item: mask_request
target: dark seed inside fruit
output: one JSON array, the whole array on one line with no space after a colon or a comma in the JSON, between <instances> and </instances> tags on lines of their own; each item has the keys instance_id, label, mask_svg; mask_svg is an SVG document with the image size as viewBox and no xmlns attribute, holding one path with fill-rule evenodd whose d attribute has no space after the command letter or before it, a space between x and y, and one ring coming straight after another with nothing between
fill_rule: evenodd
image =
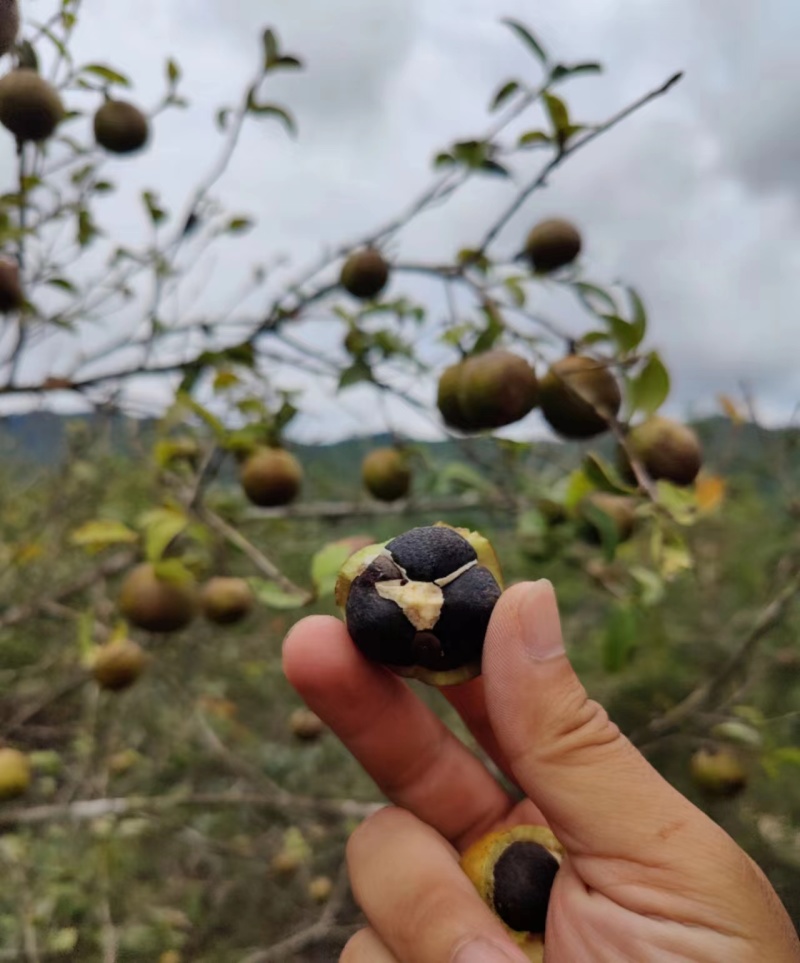
<instances>
[{"instance_id":1,"label":"dark seed inside fruit","mask_svg":"<svg viewBox=\"0 0 800 963\"><path fill-rule=\"evenodd\" d=\"M398 565L404 569L411 580L431 582L448 577L459 569L477 559L477 553L471 544L454 530L446 527L428 527L414 529L400 536L389 543L386 547Z\"/></svg>"},{"instance_id":2,"label":"dark seed inside fruit","mask_svg":"<svg viewBox=\"0 0 800 963\"><path fill-rule=\"evenodd\" d=\"M494 903L497 914L512 930L540 934L544 932L551 890L559 865L558 860L544 847L534 842L521 841L512 843L498 859L494 869Z\"/></svg>"}]
</instances>

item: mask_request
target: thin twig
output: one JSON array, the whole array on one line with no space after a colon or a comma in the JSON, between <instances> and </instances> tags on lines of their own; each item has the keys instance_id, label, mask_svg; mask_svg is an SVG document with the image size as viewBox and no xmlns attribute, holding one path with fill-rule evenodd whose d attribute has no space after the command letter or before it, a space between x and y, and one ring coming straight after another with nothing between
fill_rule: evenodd
<instances>
[{"instance_id":1,"label":"thin twig","mask_svg":"<svg viewBox=\"0 0 800 963\"><path fill-rule=\"evenodd\" d=\"M514 201L501 216L487 233L478 249L478 254L483 255L500 233L533 193L545 185L550 175L568 158L623 121L649 103L667 93L682 77L684 73L680 72L674 75L664 84L646 94L588 133L562 149L549 161L541 171L518 195Z\"/></svg>"}]
</instances>

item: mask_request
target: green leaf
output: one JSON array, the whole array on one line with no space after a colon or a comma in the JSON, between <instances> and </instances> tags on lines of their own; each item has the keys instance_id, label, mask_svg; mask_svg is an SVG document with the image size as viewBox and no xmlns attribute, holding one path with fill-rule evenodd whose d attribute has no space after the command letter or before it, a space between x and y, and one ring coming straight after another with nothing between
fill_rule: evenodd
<instances>
[{"instance_id":1,"label":"green leaf","mask_svg":"<svg viewBox=\"0 0 800 963\"><path fill-rule=\"evenodd\" d=\"M438 169L455 166L456 162L455 156L447 152L439 152L434 159L434 168Z\"/></svg>"},{"instance_id":2,"label":"green leaf","mask_svg":"<svg viewBox=\"0 0 800 963\"><path fill-rule=\"evenodd\" d=\"M757 729L743 721L733 720L727 720L714 726L710 732L714 738L752 749L760 749L763 745L763 737Z\"/></svg>"},{"instance_id":3,"label":"green leaf","mask_svg":"<svg viewBox=\"0 0 800 963\"><path fill-rule=\"evenodd\" d=\"M69 293L76 293L77 291L76 287L71 282L64 278L60 277L54 277L48 279L46 283L49 286L63 290Z\"/></svg>"},{"instance_id":4,"label":"green leaf","mask_svg":"<svg viewBox=\"0 0 800 963\"><path fill-rule=\"evenodd\" d=\"M586 455L583 464L583 471L591 483L599 490L615 494L630 494L635 493L636 489L626 484L621 478L616 468L595 453L591 452Z\"/></svg>"},{"instance_id":5,"label":"green leaf","mask_svg":"<svg viewBox=\"0 0 800 963\"><path fill-rule=\"evenodd\" d=\"M505 178L510 178L511 176L510 172L507 168L496 161L487 158L479 167L478 170L484 173Z\"/></svg>"},{"instance_id":6,"label":"green leaf","mask_svg":"<svg viewBox=\"0 0 800 963\"><path fill-rule=\"evenodd\" d=\"M522 285L518 279L514 278L507 278L504 283L505 287L509 294L514 304L518 307L523 307L526 302L526 293Z\"/></svg>"},{"instance_id":7,"label":"green leaf","mask_svg":"<svg viewBox=\"0 0 800 963\"><path fill-rule=\"evenodd\" d=\"M311 578L318 597L331 596L334 591L339 572L342 567L352 553L351 547L344 542L340 541L325 545L313 556L311 564Z\"/></svg>"},{"instance_id":8,"label":"green leaf","mask_svg":"<svg viewBox=\"0 0 800 963\"><path fill-rule=\"evenodd\" d=\"M496 111L520 90L520 84L515 80L511 80L502 85L495 95L490 106L490 111Z\"/></svg>"},{"instance_id":9,"label":"green leaf","mask_svg":"<svg viewBox=\"0 0 800 963\"><path fill-rule=\"evenodd\" d=\"M159 206L157 193L147 190L142 193L142 199L151 221L154 225L158 225L166 219L166 213L164 209Z\"/></svg>"},{"instance_id":10,"label":"green leaf","mask_svg":"<svg viewBox=\"0 0 800 963\"><path fill-rule=\"evenodd\" d=\"M173 88L177 85L181 77L181 70L179 64L172 58L168 58L166 66L166 70L168 82L170 87Z\"/></svg>"},{"instance_id":11,"label":"green leaf","mask_svg":"<svg viewBox=\"0 0 800 963\"><path fill-rule=\"evenodd\" d=\"M770 760L778 767L785 765L800 767L800 747L788 746L772 750L769 754Z\"/></svg>"},{"instance_id":12,"label":"green leaf","mask_svg":"<svg viewBox=\"0 0 800 963\"><path fill-rule=\"evenodd\" d=\"M619 312L616 303L611 295L602 288L596 285L581 281L572 283L572 285L584 305L594 313L601 317L604 311L616 316ZM598 307L596 302L600 303L603 307Z\"/></svg>"},{"instance_id":13,"label":"green leaf","mask_svg":"<svg viewBox=\"0 0 800 963\"><path fill-rule=\"evenodd\" d=\"M638 621L636 612L630 605L623 603L615 606L610 615L606 625L603 643L603 662L605 670L610 673L617 673L624 669L629 663L638 641Z\"/></svg>"},{"instance_id":14,"label":"green leaf","mask_svg":"<svg viewBox=\"0 0 800 963\"><path fill-rule=\"evenodd\" d=\"M596 505L590 502L583 502L580 506L580 515L594 527L599 535L605 558L609 561L613 561L619 542L619 529L614 519Z\"/></svg>"},{"instance_id":15,"label":"green leaf","mask_svg":"<svg viewBox=\"0 0 800 963\"><path fill-rule=\"evenodd\" d=\"M517 21L509 18L505 18L501 21L512 30L516 35L534 54L542 64L546 64L548 58L543 47L528 29L523 25Z\"/></svg>"},{"instance_id":16,"label":"green leaf","mask_svg":"<svg viewBox=\"0 0 800 963\"><path fill-rule=\"evenodd\" d=\"M179 391L176 401L187 408L203 420L203 421L211 430L218 441L224 442L227 433L225 427L220 420L187 393L183 391Z\"/></svg>"},{"instance_id":17,"label":"green leaf","mask_svg":"<svg viewBox=\"0 0 800 963\"><path fill-rule=\"evenodd\" d=\"M614 314L605 314L601 316L608 325L615 341L623 353L628 354L636 348L641 340L641 336L635 325Z\"/></svg>"},{"instance_id":18,"label":"green leaf","mask_svg":"<svg viewBox=\"0 0 800 963\"><path fill-rule=\"evenodd\" d=\"M176 585L191 585L194 581L194 576L184 563L184 562L177 558L170 558L154 562L154 572L158 578Z\"/></svg>"},{"instance_id":19,"label":"green leaf","mask_svg":"<svg viewBox=\"0 0 800 963\"><path fill-rule=\"evenodd\" d=\"M594 491L595 487L592 482L587 476L583 469L578 469L571 473L567 480L564 498L564 507L570 512L575 510L584 497Z\"/></svg>"},{"instance_id":20,"label":"green leaf","mask_svg":"<svg viewBox=\"0 0 800 963\"><path fill-rule=\"evenodd\" d=\"M670 392L670 375L657 352L653 352L649 357L644 367L638 376L628 380L628 400L631 413L642 413L648 417L658 411L667 399Z\"/></svg>"},{"instance_id":21,"label":"green leaf","mask_svg":"<svg viewBox=\"0 0 800 963\"><path fill-rule=\"evenodd\" d=\"M292 610L308 605L310 594L299 588L294 591L286 591L273 582L251 577L248 582L252 590L260 602L270 608L281 610Z\"/></svg>"},{"instance_id":22,"label":"green leaf","mask_svg":"<svg viewBox=\"0 0 800 963\"><path fill-rule=\"evenodd\" d=\"M264 62L264 66L265 70L269 70L276 64L280 57L279 43L276 33L271 29L266 29L263 34Z\"/></svg>"},{"instance_id":23,"label":"green leaf","mask_svg":"<svg viewBox=\"0 0 800 963\"><path fill-rule=\"evenodd\" d=\"M566 65L558 64L552 70L550 79L554 82L572 76L584 74L596 74L602 72L602 64L595 62L585 62L572 65Z\"/></svg>"},{"instance_id":24,"label":"green leaf","mask_svg":"<svg viewBox=\"0 0 800 963\"><path fill-rule=\"evenodd\" d=\"M285 55L278 58L278 59L273 66L273 69L303 69L303 61L296 57L289 55Z\"/></svg>"},{"instance_id":25,"label":"green leaf","mask_svg":"<svg viewBox=\"0 0 800 963\"><path fill-rule=\"evenodd\" d=\"M487 324L477 339L473 347L473 353L478 354L490 350L505 332L505 327L502 317L497 309L493 306L485 306L481 309L487 319Z\"/></svg>"},{"instance_id":26,"label":"green leaf","mask_svg":"<svg viewBox=\"0 0 800 963\"><path fill-rule=\"evenodd\" d=\"M537 130L533 130L522 134L519 139L517 148L524 149L551 143L552 139L547 133Z\"/></svg>"},{"instance_id":27,"label":"green leaf","mask_svg":"<svg viewBox=\"0 0 800 963\"><path fill-rule=\"evenodd\" d=\"M239 234L247 232L254 226L254 222L250 219L246 217L235 217L229 221L226 227L226 232L233 234Z\"/></svg>"},{"instance_id":28,"label":"green leaf","mask_svg":"<svg viewBox=\"0 0 800 963\"><path fill-rule=\"evenodd\" d=\"M181 509L166 507L151 510L143 516L140 523L145 539L145 553L148 561L156 563L161 560L165 551L174 540L185 531L189 523L189 519Z\"/></svg>"},{"instance_id":29,"label":"green leaf","mask_svg":"<svg viewBox=\"0 0 800 963\"><path fill-rule=\"evenodd\" d=\"M88 73L101 78L111 84L117 84L121 86L127 87L131 86L130 80L124 75L104 64L90 64L82 68L82 73Z\"/></svg>"},{"instance_id":30,"label":"green leaf","mask_svg":"<svg viewBox=\"0 0 800 963\"><path fill-rule=\"evenodd\" d=\"M278 105L270 103L258 103L252 93L247 106L249 112L262 117L272 117L276 118L282 122L290 134L294 136L297 132L296 124L291 114L283 108Z\"/></svg>"},{"instance_id":31,"label":"green leaf","mask_svg":"<svg viewBox=\"0 0 800 963\"><path fill-rule=\"evenodd\" d=\"M563 138L571 126L568 107L562 99L548 92L543 95L546 108L555 132L559 137L563 144Z\"/></svg>"},{"instance_id":32,"label":"green leaf","mask_svg":"<svg viewBox=\"0 0 800 963\"><path fill-rule=\"evenodd\" d=\"M70 540L71 544L88 549L93 552L101 551L109 546L123 544L131 544L138 541L139 535L121 522L108 519L97 519L85 523L71 533Z\"/></svg>"},{"instance_id":33,"label":"green leaf","mask_svg":"<svg viewBox=\"0 0 800 963\"><path fill-rule=\"evenodd\" d=\"M628 293L631 302L632 312L632 322L639 336L639 344L644 339L647 329L647 314L645 306L641 298L635 289L630 286Z\"/></svg>"},{"instance_id":34,"label":"green leaf","mask_svg":"<svg viewBox=\"0 0 800 963\"><path fill-rule=\"evenodd\" d=\"M658 573L644 567L634 565L629 568L629 574L639 585L639 603L645 607L655 607L661 603L665 594L665 583Z\"/></svg>"},{"instance_id":35,"label":"green leaf","mask_svg":"<svg viewBox=\"0 0 800 963\"><path fill-rule=\"evenodd\" d=\"M216 116L216 122L219 129L225 131L227 128L229 118L233 112L231 108L226 107L218 109Z\"/></svg>"},{"instance_id":36,"label":"green leaf","mask_svg":"<svg viewBox=\"0 0 800 963\"><path fill-rule=\"evenodd\" d=\"M371 368L361 358L351 366L343 371L339 380L339 388L342 389L358 383L371 382L374 380Z\"/></svg>"}]
</instances>

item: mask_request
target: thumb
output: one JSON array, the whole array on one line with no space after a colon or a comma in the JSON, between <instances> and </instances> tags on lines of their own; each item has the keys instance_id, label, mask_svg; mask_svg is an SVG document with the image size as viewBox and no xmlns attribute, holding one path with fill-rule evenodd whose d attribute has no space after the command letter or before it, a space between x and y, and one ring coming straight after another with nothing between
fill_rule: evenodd
<instances>
[{"instance_id":1,"label":"thumb","mask_svg":"<svg viewBox=\"0 0 800 963\"><path fill-rule=\"evenodd\" d=\"M663 863L664 852L682 850L681 866L686 871L685 848L697 846L707 854L711 821L668 784L621 733L600 705L590 699L565 654L555 594L549 581L517 585L505 593L497 605L488 632L484 656L484 680L491 724L517 781L542 812L553 830L572 856L595 855L640 862Z\"/></svg>"}]
</instances>

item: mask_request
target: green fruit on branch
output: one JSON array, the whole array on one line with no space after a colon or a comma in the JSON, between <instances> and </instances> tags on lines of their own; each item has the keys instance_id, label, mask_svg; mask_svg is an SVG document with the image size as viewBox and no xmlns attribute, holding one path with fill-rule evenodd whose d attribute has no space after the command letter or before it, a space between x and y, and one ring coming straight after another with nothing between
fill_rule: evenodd
<instances>
[{"instance_id":1,"label":"green fruit on branch","mask_svg":"<svg viewBox=\"0 0 800 963\"><path fill-rule=\"evenodd\" d=\"M412 475L407 458L404 453L394 448L380 448L366 456L362 464L362 478L364 486L373 497L383 502L394 502L407 496L411 487Z\"/></svg>"},{"instance_id":2,"label":"green fruit on branch","mask_svg":"<svg viewBox=\"0 0 800 963\"><path fill-rule=\"evenodd\" d=\"M29 787L31 780L31 767L27 756L20 751L10 748L0 748L0 802L17 798L25 793Z\"/></svg>"},{"instance_id":3,"label":"green fruit on branch","mask_svg":"<svg viewBox=\"0 0 800 963\"><path fill-rule=\"evenodd\" d=\"M535 371L526 360L508 351L498 349L474 356L445 370L440 380L438 391L438 407L447 425L462 431L492 430L520 421L536 406L538 398L538 383Z\"/></svg>"},{"instance_id":4,"label":"green fruit on branch","mask_svg":"<svg viewBox=\"0 0 800 963\"><path fill-rule=\"evenodd\" d=\"M581 522L581 534L591 543L599 545L602 541L602 531L593 517L593 510L599 511L608 517L616 532L617 540L621 543L630 539L634 532L637 520L636 510L637 502L633 497L602 492L595 492L583 498L578 511Z\"/></svg>"},{"instance_id":5,"label":"green fruit on branch","mask_svg":"<svg viewBox=\"0 0 800 963\"><path fill-rule=\"evenodd\" d=\"M535 226L528 235L525 245L525 254L534 270L540 273L550 273L575 261L581 251L582 245L581 235L571 223L560 219L550 219L542 222Z\"/></svg>"},{"instance_id":6,"label":"green fruit on branch","mask_svg":"<svg viewBox=\"0 0 800 963\"><path fill-rule=\"evenodd\" d=\"M193 581L180 582L160 577L152 564L143 563L132 570L125 578L120 591L119 606L124 617L136 627L152 632L173 632L185 628L197 614L197 591Z\"/></svg>"},{"instance_id":7,"label":"green fruit on branch","mask_svg":"<svg viewBox=\"0 0 800 963\"><path fill-rule=\"evenodd\" d=\"M10 258L2 257L0 261L0 313L8 313L20 310L26 304L20 276L19 266L16 260Z\"/></svg>"},{"instance_id":8,"label":"green fruit on branch","mask_svg":"<svg viewBox=\"0 0 800 963\"><path fill-rule=\"evenodd\" d=\"M128 639L111 642L105 645L96 652L92 665L92 675L97 684L104 689L115 693L129 688L137 682L149 663L149 658L137 643Z\"/></svg>"},{"instance_id":9,"label":"green fruit on branch","mask_svg":"<svg viewBox=\"0 0 800 963\"><path fill-rule=\"evenodd\" d=\"M653 416L641 424L631 429L626 438L627 450L640 462L651 479L668 481L679 486L689 486L696 480L702 466L702 448L698 436L691 428L676 421L660 416ZM620 466L628 477L633 477L628 456L624 450L620 450Z\"/></svg>"},{"instance_id":10,"label":"green fruit on branch","mask_svg":"<svg viewBox=\"0 0 800 963\"><path fill-rule=\"evenodd\" d=\"M362 300L371 300L377 297L384 289L388 283L390 272L389 265L378 250L368 248L356 252L349 256L343 265L340 276L340 283L348 293Z\"/></svg>"},{"instance_id":11,"label":"green fruit on branch","mask_svg":"<svg viewBox=\"0 0 800 963\"><path fill-rule=\"evenodd\" d=\"M301 741L312 742L320 738L326 730L325 723L317 715L307 708L298 708L289 716L289 728L293 736Z\"/></svg>"},{"instance_id":12,"label":"green fruit on branch","mask_svg":"<svg viewBox=\"0 0 800 963\"><path fill-rule=\"evenodd\" d=\"M314 878L309 882L308 889L308 895L314 902L321 903L327 902L331 895L333 890L333 882L328 876L319 876Z\"/></svg>"},{"instance_id":13,"label":"green fruit on branch","mask_svg":"<svg viewBox=\"0 0 800 963\"><path fill-rule=\"evenodd\" d=\"M738 795L746 788L748 781L748 772L739 753L731 747L725 746L699 749L692 757L690 767L691 775L696 785L702 790L711 795L729 798Z\"/></svg>"},{"instance_id":14,"label":"green fruit on branch","mask_svg":"<svg viewBox=\"0 0 800 963\"><path fill-rule=\"evenodd\" d=\"M382 545L375 545L357 552L343 565L336 587L336 602L345 614L348 630L357 648L368 658L386 666L398 674L437 686L456 685L480 675L484 640L492 612L501 594L502 578L496 556L488 540L475 532L438 525L414 529Z\"/></svg>"},{"instance_id":15,"label":"green fruit on branch","mask_svg":"<svg viewBox=\"0 0 800 963\"><path fill-rule=\"evenodd\" d=\"M95 139L98 145L110 152L118 154L127 154L140 150L146 145L149 138L149 122L145 114L135 106L125 101L115 100L108 100L95 113L93 124Z\"/></svg>"},{"instance_id":16,"label":"green fruit on branch","mask_svg":"<svg viewBox=\"0 0 800 963\"><path fill-rule=\"evenodd\" d=\"M21 142L45 140L51 136L64 116L64 108L57 90L34 70L27 68L19 68L4 76L0 81L0 122Z\"/></svg>"},{"instance_id":17,"label":"green fruit on branch","mask_svg":"<svg viewBox=\"0 0 800 963\"><path fill-rule=\"evenodd\" d=\"M461 867L486 903L505 925L513 939L524 951L530 960L539 963L544 959L545 931L551 892L564 855L562 847L552 832L542 826L522 826L490 833L475 842L461 857Z\"/></svg>"},{"instance_id":18,"label":"green fruit on branch","mask_svg":"<svg viewBox=\"0 0 800 963\"><path fill-rule=\"evenodd\" d=\"M245 494L252 503L261 507L277 507L289 504L300 494L303 478L303 470L298 460L286 450L277 448L264 448L258 450L249 456L244 463L241 473L241 481Z\"/></svg>"},{"instance_id":19,"label":"green fruit on branch","mask_svg":"<svg viewBox=\"0 0 800 963\"><path fill-rule=\"evenodd\" d=\"M201 610L206 619L215 624L226 625L238 623L250 613L254 604L254 596L247 581L241 578L227 577L215 577L208 580L201 590L200 601Z\"/></svg>"},{"instance_id":20,"label":"green fruit on branch","mask_svg":"<svg viewBox=\"0 0 800 963\"><path fill-rule=\"evenodd\" d=\"M540 404L545 418L552 428L564 438L577 440L591 438L608 430L610 420L617 416L621 407L622 397L618 383L605 362L579 355L570 355L554 364L540 383Z\"/></svg>"}]
</instances>

